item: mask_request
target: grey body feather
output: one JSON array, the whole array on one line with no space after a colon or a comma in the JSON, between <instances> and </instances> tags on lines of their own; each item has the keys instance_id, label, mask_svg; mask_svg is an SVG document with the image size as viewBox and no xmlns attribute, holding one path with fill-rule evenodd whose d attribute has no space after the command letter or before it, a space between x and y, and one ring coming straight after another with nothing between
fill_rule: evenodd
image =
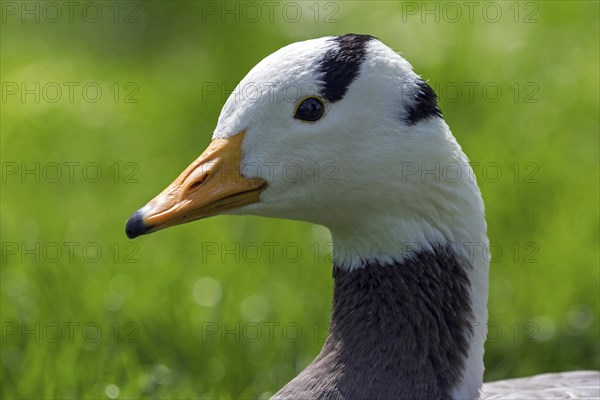
<instances>
[{"instance_id":1,"label":"grey body feather","mask_svg":"<svg viewBox=\"0 0 600 400\"><path fill-rule=\"evenodd\" d=\"M275 395L274 399L440 399L451 397L451 391L459 382L472 333L471 324L472 319L467 270L471 265L452 246L448 245L417 253L398 264L386 265L370 265L350 271L334 267L334 294L332 318L329 335L319 356L303 371Z\"/></svg>"}]
</instances>

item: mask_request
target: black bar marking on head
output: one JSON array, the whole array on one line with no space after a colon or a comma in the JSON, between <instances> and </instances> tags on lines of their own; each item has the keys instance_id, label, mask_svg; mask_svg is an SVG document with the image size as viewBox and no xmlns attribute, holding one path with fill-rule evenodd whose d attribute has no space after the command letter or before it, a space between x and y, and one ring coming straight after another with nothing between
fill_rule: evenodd
<instances>
[{"instance_id":1,"label":"black bar marking on head","mask_svg":"<svg viewBox=\"0 0 600 400\"><path fill-rule=\"evenodd\" d=\"M346 93L350 85L357 76L361 65L366 56L366 44L374 38L370 35L346 34L332 39L339 45L336 48L328 50L319 64L320 69L323 74L323 81L321 93L324 99L332 103L336 102L342 99Z\"/></svg>"},{"instance_id":2,"label":"black bar marking on head","mask_svg":"<svg viewBox=\"0 0 600 400\"><path fill-rule=\"evenodd\" d=\"M412 104L409 104L406 108L405 122L409 125L413 125L423 120L433 117L442 117L442 113L437 103L437 96L433 89L424 81L422 79L418 79L415 83L417 88Z\"/></svg>"}]
</instances>

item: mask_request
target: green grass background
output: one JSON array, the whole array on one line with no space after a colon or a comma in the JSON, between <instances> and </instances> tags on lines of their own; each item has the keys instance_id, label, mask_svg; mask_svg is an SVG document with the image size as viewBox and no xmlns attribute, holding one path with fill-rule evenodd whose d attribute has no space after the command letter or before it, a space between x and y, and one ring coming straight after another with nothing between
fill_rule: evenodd
<instances>
[{"instance_id":1,"label":"green grass background","mask_svg":"<svg viewBox=\"0 0 600 400\"><path fill-rule=\"evenodd\" d=\"M490 338L485 353L486 381L564 369L599 369L599 52L599 2L593 1L495 2L503 16L495 23L493 9L484 18L482 2L474 10L472 21L463 2L462 17L434 2L410 4L440 10L440 16L408 13L406 2L296 2L303 16L295 23L294 9L275 8L271 21L264 5L258 22L253 14L207 16L206 2L149 1L117 4L119 22L114 23L114 2L97 2L104 14L98 23L85 22L78 7L71 23L64 4L59 23L11 14L3 8L1 32L1 155L3 168L62 165L63 178L53 183L50 169L36 183L34 175L13 175L3 169L1 200L1 394L2 398L267 398L307 365L320 349L327 330L332 284L327 230L304 223L248 217L219 217L178 227L130 242L123 233L127 217L172 181L207 145L226 95L207 95L205 85L217 83L229 90L262 58L292 41L350 32L373 34L405 56L440 93L440 105L451 128L471 160L492 169L475 168L486 203L490 238L503 252L492 259L490 283ZM56 102L8 94L11 82L32 87L58 81L66 93ZM95 82L104 90L101 100L94 103L84 100L79 89L70 103L63 82ZM70 183L64 162L97 163L103 175L97 183L86 182L79 166ZM124 102L127 81L137 85L136 103ZM486 97L481 89L487 84L503 89L497 100L492 88ZM206 254L207 242L226 250L216 255ZM279 243L270 259L264 243ZM116 81L121 91L117 103L110 88ZM264 253L252 263L256 243ZM25 251L38 247L40 260ZM96 341L93 326L100 327L103 335ZM469 98L468 82L479 84ZM130 12L138 22L122 23ZM72 255L64 243L78 243ZM100 259L93 263L96 248L103 250ZM235 260L242 249L249 257ZM231 1L226 7L244 7ZM207 334L215 326L220 334ZM63 249L57 257L55 243Z\"/></svg>"}]
</instances>

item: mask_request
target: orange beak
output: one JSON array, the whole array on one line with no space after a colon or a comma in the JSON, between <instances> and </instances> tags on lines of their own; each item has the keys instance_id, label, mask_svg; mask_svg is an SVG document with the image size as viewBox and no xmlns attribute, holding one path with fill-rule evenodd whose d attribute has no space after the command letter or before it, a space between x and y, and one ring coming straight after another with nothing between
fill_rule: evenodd
<instances>
[{"instance_id":1,"label":"orange beak","mask_svg":"<svg viewBox=\"0 0 600 400\"><path fill-rule=\"evenodd\" d=\"M127 222L126 233L129 238L133 238L169 227L216 215L231 209L258 202L260 194L267 184L265 180L258 178L249 179L241 175L240 166L242 155L241 145L246 132L242 132L224 139L214 139L208 147L191 165L186 168L174 182L145 206L133 214Z\"/></svg>"}]
</instances>

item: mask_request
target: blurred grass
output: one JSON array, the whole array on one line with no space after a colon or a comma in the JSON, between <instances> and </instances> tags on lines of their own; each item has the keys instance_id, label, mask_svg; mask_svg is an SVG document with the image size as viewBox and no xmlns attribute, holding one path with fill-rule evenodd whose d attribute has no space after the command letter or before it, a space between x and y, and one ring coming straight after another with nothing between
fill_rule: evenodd
<instances>
[{"instance_id":1,"label":"blurred grass","mask_svg":"<svg viewBox=\"0 0 600 400\"><path fill-rule=\"evenodd\" d=\"M490 239L503 251L492 260L490 286L490 339L486 347L486 380L561 370L599 368L599 96L598 67L599 7L596 1L517 3L496 1L504 15L494 24L476 12L471 22L466 13L456 22L408 13L407 5L420 3L372 2L321 3L316 23L312 3L297 2L304 15L294 24L275 11L271 22L266 13L255 23L207 15L207 6L223 3L150 1L141 3L119 3L119 22L138 5L135 23L114 23L109 2L98 2L105 16L96 23L87 22L76 13L72 23L65 12L57 23L11 15L3 2L0 66L5 97L8 83L95 82L104 90L100 102L86 102L77 91L73 103L64 96L55 103L8 95L0 104L2 167L69 162L100 165L102 176L97 183L87 182L77 167L72 183L64 176L57 182L3 173L1 199L1 393L2 398L191 398L266 398L307 365L321 347L327 328L332 286L326 230L305 223L247 217L220 217L168 230L130 243L123 235L125 219L172 180L207 144L226 95L206 95L202 85L216 83L230 90L262 58L282 46L298 40L350 32L371 33L403 54L440 93L443 115L472 161L486 202ZM470 100L465 83L496 84L503 90L497 101L486 99L479 88ZM257 262L235 258L243 250L249 253L257 243L264 252ZM138 86L137 103L124 103L127 81ZM13 245L34 249L39 244L39 261L21 248L13 255ZM208 255L207 242L226 248L217 255ZM264 243L280 243L270 260ZM110 86L118 82L120 100L115 103ZM64 243L78 243L71 260ZM324 23L325 17L335 10L335 23ZM536 22L523 23L533 9ZM251 329L258 326L262 335L257 341ZM54 243L63 249L60 256L53 255ZM489 165L502 168L499 180ZM458 99L452 91L452 84L461 88ZM281 248L288 243L294 244L287 254ZM97 247L103 254L93 263ZM514 5L521 12L514 22ZM61 337L54 339L58 323ZM95 327L103 331L97 341ZM290 251L301 247L301 256ZM219 334L207 334L217 326Z\"/></svg>"}]
</instances>

